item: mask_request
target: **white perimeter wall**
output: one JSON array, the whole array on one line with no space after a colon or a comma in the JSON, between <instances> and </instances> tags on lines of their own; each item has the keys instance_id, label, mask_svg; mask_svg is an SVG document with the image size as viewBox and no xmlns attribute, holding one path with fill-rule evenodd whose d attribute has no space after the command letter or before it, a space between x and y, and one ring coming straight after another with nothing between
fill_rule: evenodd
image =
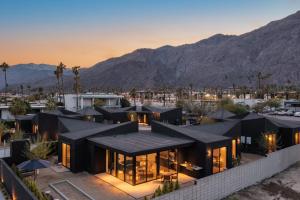
<instances>
[{"instance_id":1,"label":"white perimeter wall","mask_svg":"<svg viewBox=\"0 0 300 200\"><path fill-rule=\"evenodd\" d=\"M270 154L266 157L234 168L230 169L218 174L213 175L197 180L197 185L190 186L156 198L154 199L158 200L216 200L221 199L235 192L252 185L274 175L284 170L293 164L300 160L300 145L296 145L291 147L280 150Z\"/></svg>"}]
</instances>

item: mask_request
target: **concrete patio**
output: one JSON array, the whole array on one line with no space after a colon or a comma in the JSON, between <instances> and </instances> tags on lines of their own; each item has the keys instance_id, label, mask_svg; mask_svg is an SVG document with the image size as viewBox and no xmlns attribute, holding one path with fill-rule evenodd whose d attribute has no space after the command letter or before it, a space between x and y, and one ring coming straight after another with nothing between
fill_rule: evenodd
<instances>
[{"instance_id":1,"label":"concrete patio","mask_svg":"<svg viewBox=\"0 0 300 200\"><path fill-rule=\"evenodd\" d=\"M68 171L60 170L63 172L58 172L54 170L55 169L51 168L40 169L36 180L37 184L42 191L49 191L53 197L62 200L64 199L61 196L49 186L49 184L64 180L70 181L73 184L79 188L95 200L133 200L132 197L98 178L93 175L89 174L85 172L75 174ZM63 192L67 196L71 192L70 187L64 187L58 189ZM83 200L78 194L76 198L72 196L71 200Z\"/></svg>"},{"instance_id":2,"label":"concrete patio","mask_svg":"<svg viewBox=\"0 0 300 200\"><path fill-rule=\"evenodd\" d=\"M95 175L98 179L107 183L121 191L136 199L142 199L146 196L151 196L159 186L159 184L162 188L162 183L160 180L156 180L140 184L134 186L127 183L111 175L105 173ZM197 180L195 178L179 173L178 176L179 183L181 186L186 185L191 185L193 184L193 180Z\"/></svg>"}]
</instances>

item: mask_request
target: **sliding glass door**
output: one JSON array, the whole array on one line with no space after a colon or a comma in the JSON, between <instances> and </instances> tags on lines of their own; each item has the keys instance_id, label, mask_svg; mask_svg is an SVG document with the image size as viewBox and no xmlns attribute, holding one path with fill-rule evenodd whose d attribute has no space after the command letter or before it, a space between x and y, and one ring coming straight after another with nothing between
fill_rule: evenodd
<instances>
[{"instance_id":1,"label":"sliding glass door","mask_svg":"<svg viewBox=\"0 0 300 200\"><path fill-rule=\"evenodd\" d=\"M62 165L68 168L70 168L70 145L65 143L62 143Z\"/></svg>"},{"instance_id":2,"label":"sliding glass door","mask_svg":"<svg viewBox=\"0 0 300 200\"><path fill-rule=\"evenodd\" d=\"M218 173L224 171L227 167L227 151L226 147L221 147L223 148L219 148L213 149L213 173Z\"/></svg>"}]
</instances>

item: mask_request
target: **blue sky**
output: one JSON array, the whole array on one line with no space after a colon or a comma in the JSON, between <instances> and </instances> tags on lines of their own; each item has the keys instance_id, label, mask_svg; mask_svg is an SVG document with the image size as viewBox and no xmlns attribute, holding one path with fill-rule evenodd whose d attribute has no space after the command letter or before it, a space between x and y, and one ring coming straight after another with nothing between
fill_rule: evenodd
<instances>
[{"instance_id":1,"label":"blue sky","mask_svg":"<svg viewBox=\"0 0 300 200\"><path fill-rule=\"evenodd\" d=\"M192 0L72 0L0 0L0 25L1 29L0 36L0 62L6 61L12 64L34 62L55 64L62 61L69 65L75 65L90 66L102 60L127 53L137 48L154 48L168 44L177 45L195 42L218 33L231 34L241 34L262 26L271 21L283 18L300 10L300 0Z\"/></svg>"}]
</instances>

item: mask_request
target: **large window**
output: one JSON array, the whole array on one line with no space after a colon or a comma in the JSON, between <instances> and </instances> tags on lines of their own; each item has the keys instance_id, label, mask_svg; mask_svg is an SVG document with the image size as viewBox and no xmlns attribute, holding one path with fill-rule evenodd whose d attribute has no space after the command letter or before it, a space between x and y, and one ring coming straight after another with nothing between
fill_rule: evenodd
<instances>
[{"instance_id":1,"label":"large window","mask_svg":"<svg viewBox=\"0 0 300 200\"><path fill-rule=\"evenodd\" d=\"M140 156L136 156L136 184L137 184L141 183L146 182L146 167L147 159L146 155L142 155Z\"/></svg>"},{"instance_id":2,"label":"large window","mask_svg":"<svg viewBox=\"0 0 300 200\"><path fill-rule=\"evenodd\" d=\"M222 147L222 148L213 149L213 173L216 173L224 171L227 167L227 151L226 147Z\"/></svg>"},{"instance_id":3,"label":"large window","mask_svg":"<svg viewBox=\"0 0 300 200\"><path fill-rule=\"evenodd\" d=\"M177 171L177 151L175 148L174 150L164 151L160 152L160 173L167 172L172 172L176 173Z\"/></svg>"},{"instance_id":4,"label":"large window","mask_svg":"<svg viewBox=\"0 0 300 200\"><path fill-rule=\"evenodd\" d=\"M235 139L233 140L232 141L232 158L235 159L237 158L237 153L236 152L237 148L237 144Z\"/></svg>"},{"instance_id":5,"label":"large window","mask_svg":"<svg viewBox=\"0 0 300 200\"><path fill-rule=\"evenodd\" d=\"M270 153L275 151L277 147L275 146L277 146L276 141L276 134L274 133L270 133L272 134L265 134L265 138L268 152Z\"/></svg>"},{"instance_id":6,"label":"large window","mask_svg":"<svg viewBox=\"0 0 300 200\"><path fill-rule=\"evenodd\" d=\"M126 156L126 160L125 173L125 181L130 184L133 184L133 158L131 157Z\"/></svg>"},{"instance_id":7,"label":"large window","mask_svg":"<svg viewBox=\"0 0 300 200\"><path fill-rule=\"evenodd\" d=\"M153 154L148 154L147 157L147 181L153 180L156 179L157 169L157 164L156 160L157 154L155 153L151 153Z\"/></svg>"},{"instance_id":8,"label":"large window","mask_svg":"<svg viewBox=\"0 0 300 200\"><path fill-rule=\"evenodd\" d=\"M70 168L70 145L65 143L62 143L62 165L68 168Z\"/></svg>"},{"instance_id":9,"label":"large window","mask_svg":"<svg viewBox=\"0 0 300 200\"><path fill-rule=\"evenodd\" d=\"M300 132L296 132L298 133L295 133L295 144L300 144Z\"/></svg>"},{"instance_id":10,"label":"large window","mask_svg":"<svg viewBox=\"0 0 300 200\"><path fill-rule=\"evenodd\" d=\"M124 170L125 158L123 154L118 154L117 170L117 177L122 180L124 180Z\"/></svg>"}]
</instances>

